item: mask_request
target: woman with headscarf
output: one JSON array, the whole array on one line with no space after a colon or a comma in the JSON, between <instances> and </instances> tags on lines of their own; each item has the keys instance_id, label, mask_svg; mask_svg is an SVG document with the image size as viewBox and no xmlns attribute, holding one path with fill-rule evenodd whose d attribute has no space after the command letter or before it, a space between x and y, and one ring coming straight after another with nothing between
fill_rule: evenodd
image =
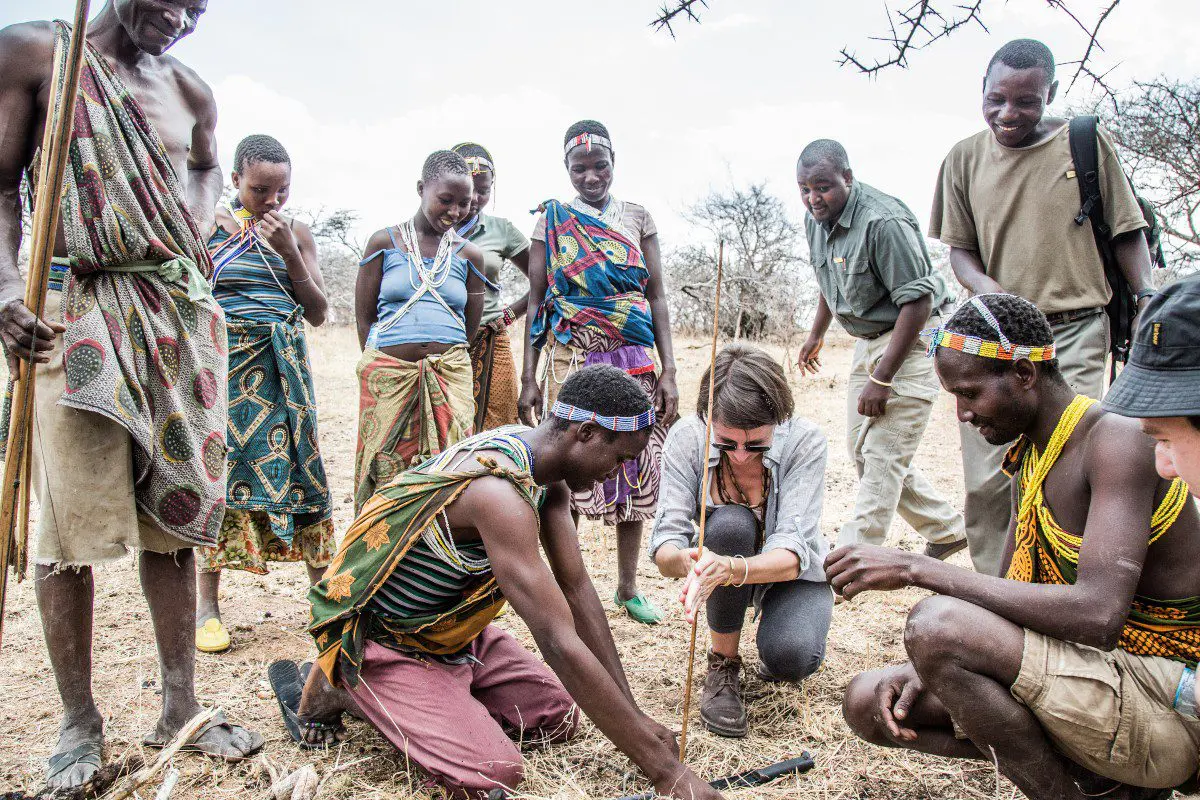
<instances>
[{"instance_id":1,"label":"woman with headscarf","mask_svg":"<svg viewBox=\"0 0 1200 800\"><path fill-rule=\"evenodd\" d=\"M658 421L648 446L636 460L625 463L615 477L574 495L574 512L617 527L618 579L615 602L638 622L653 624L662 620L662 611L637 590L636 573L644 521L654 517L658 494L660 450L668 427L676 415L678 397L671 336L656 225L645 207L610 196L615 157L610 132L601 123L586 119L571 126L564 137L564 163L577 196L567 204L549 200L534 232L529 261L530 298L536 298L537 308L529 317L519 412L527 424L553 406L560 387L568 375L587 364L604 363L616 366L638 379L654 401Z\"/></svg>"}]
</instances>

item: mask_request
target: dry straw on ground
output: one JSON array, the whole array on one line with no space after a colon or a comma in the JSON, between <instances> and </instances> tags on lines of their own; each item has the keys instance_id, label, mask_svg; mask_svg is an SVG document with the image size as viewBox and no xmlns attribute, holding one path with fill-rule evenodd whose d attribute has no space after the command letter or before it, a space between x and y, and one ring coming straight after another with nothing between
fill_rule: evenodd
<instances>
[{"instance_id":1,"label":"dry straw on ground","mask_svg":"<svg viewBox=\"0 0 1200 800\"><path fill-rule=\"evenodd\" d=\"M712 779L811 751L818 765L812 772L763 787L730 793L730 797L839 799L1010 798L1016 793L986 762L962 763L866 746L851 737L839 714L842 694L853 674L901 660L904 615L921 594L910 591L864 596L835 609L826 662L819 673L799 686L766 684L754 677L753 624L744 637L752 733L744 740L720 739L694 724L687 760L702 775ZM379 800L398 797L436 798L407 767L404 759L365 723L350 721L348 742L326 754L301 752L287 738L266 679L266 666L276 658L309 659L313 643L305 632L304 574L300 565L286 565L266 577L227 572L222 585L223 612L236 643L229 653L197 656L197 687L203 702L222 706L234 721L255 727L268 738L263 757L237 765L219 764L191 754L174 759L182 774L171 800L266 798L272 779L310 763L324 780L319 800ZM132 562L125 561L96 571L95 692L107 722L106 760L137 750L142 734L153 727L160 703L158 668L148 614ZM37 789L56 736L60 706L44 646L30 581L12 590L0 666L0 791ZM688 628L677 609L678 584L658 577L647 559L642 559L641 586L671 614L664 626L640 626L610 610L609 617L635 694L652 717L677 728L681 711ZM358 355L352 330L334 329L312 333L323 451L334 488L337 529L344 531L349 519L357 402L353 365ZM574 742L529 754L522 798L608 798L649 790L647 780L595 729L586 723ZM816 378L793 376L798 413L820 424L829 437L829 468L822 530L831 537L851 510L857 481L842 443L849 344L835 340L824 355L824 372ZM958 440L948 399L942 397L917 461L949 497L962 498ZM615 573L615 539L597 526L585 525L581 541L601 598L612 598ZM699 378L708 356L705 342L683 339L676 342L683 408L693 409ZM898 519L892 533L902 547L919 548L915 534ZM499 623L533 646L521 622L510 612Z\"/></svg>"}]
</instances>

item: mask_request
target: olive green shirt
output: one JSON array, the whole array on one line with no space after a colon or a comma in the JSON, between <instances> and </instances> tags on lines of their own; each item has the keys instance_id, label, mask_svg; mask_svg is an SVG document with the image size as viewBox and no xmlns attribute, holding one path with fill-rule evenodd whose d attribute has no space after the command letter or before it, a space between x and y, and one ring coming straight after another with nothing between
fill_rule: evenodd
<instances>
[{"instance_id":1,"label":"olive green shirt","mask_svg":"<svg viewBox=\"0 0 1200 800\"><path fill-rule=\"evenodd\" d=\"M857 338L874 338L893 329L900 312L900 307L932 294L932 309L936 310L952 298L947 282L934 271L917 218L903 202L859 181L854 181L845 207L837 221L827 228L806 213L805 225L811 260L822 295L831 312L847 332Z\"/></svg>"},{"instance_id":2,"label":"olive green shirt","mask_svg":"<svg viewBox=\"0 0 1200 800\"><path fill-rule=\"evenodd\" d=\"M530 247L529 239L507 219L481 214L479 220L467 236L468 240L475 244L482 250L484 258L484 276L493 284L498 286L504 262ZM485 296L481 324L485 324L499 317L503 310L500 303L500 292L490 287L485 287Z\"/></svg>"}]
</instances>

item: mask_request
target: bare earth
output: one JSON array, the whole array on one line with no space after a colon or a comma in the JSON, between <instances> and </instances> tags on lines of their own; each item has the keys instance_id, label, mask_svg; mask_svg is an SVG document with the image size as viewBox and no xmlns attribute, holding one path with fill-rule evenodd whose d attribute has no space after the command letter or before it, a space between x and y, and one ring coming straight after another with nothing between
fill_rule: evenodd
<instances>
[{"instance_id":1,"label":"bare earth","mask_svg":"<svg viewBox=\"0 0 1200 800\"><path fill-rule=\"evenodd\" d=\"M1016 796L987 763L967 764L869 747L852 738L839 713L843 690L854 673L901 661L904 615L922 593L909 591L860 597L835 609L825 666L801 686L769 686L751 677L746 685L751 711L751 736L731 741L704 732L693 715L687 761L710 779L811 751L818 765L810 774L730 796L773 798L988 798ZM288 739L266 680L266 666L277 658L310 659L314 648L303 628L308 618L302 566L282 564L267 578L227 571L222 586L222 608L235 644L225 655L198 655L197 680L201 701L222 706L233 720L256 728L268 738L264 756L281 774L310 762L326 780L318 798L356 800L414 796L435 798L406 767L405 760L365 723L350 722L348 742L327 754L302 753ZM96 571L95 692L107 720L107 759L138 749L142 735L153 727L159 708L158 668L149 620L131 559ZM0 791L37 789L57 733L59 705L29 580L10 591L0 672ZM610 608L609 616L630 680L641 703L658 721L679 727L689 631L678 610L676 582L658 577L648 559L643 558L640 584L670 615L664 626L640 626ZM335 520L340 533L349 525L357 408L356 343L351 328L310 331L321 417L322 446L335 497ZM574 742L528 755L524 798L616 797L650 789L646 779L595 729L587 724ZM832 539L852 507L857 481L843 444L846 379L852 350L848 339L828 344L821 376L801 378L792 370L798 413L819 423L830 439L829 466L822 530ZM191 755L175 759L183 775L172 800L264 797L269 780L262 759L229 766ZM917 460L941 491L961 501L962 486L958 439L950 399L943 394ZM589 522L583 530L584 552L602 598L612 597L615 568L615 539ZM707 342L680 338L676 344L684 411L692 410L700 376L708 360ZM897 519L892 536L901 547L919 549L917 534ZM533 647L524 625L510 612L499 621ZM753 677L755 660L751 624L743 648ZM964 553L954 561L969 564Z\"/></svg>"}]
</instances>

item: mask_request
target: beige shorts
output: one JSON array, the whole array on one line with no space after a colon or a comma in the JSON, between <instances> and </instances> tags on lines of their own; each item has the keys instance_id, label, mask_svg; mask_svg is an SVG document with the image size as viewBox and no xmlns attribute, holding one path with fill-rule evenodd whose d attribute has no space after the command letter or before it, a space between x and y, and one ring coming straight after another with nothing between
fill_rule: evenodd
<instances>
[{"instance_id":1,"label":"beige shorts","mask_svg":"<svg viewBox=\"0 0 1200 800\"><path fill-rule=\"evenodd\" d=\"M116 560L135 550L167 554L193 545L161 529L151 518L138 513L134 491L133 439L123 426L101 415L59 405L65 387L62 335L56 337L49 363L39 365L35 377L33 449L33 487L40 506L33 560L39 565L88 566ZM45 318L61 322L61 292L49 291L46 304Z\"/></svg>"},{"instance_id":2,"label":"beige shorts","mask_svg":"<svg viewBox=\"0 0 1200 800\"><path fill-rule=\"evenodd\" d=\"M1200 767L1200 721L1184 717L1173 709L1174 699L1185 665L1164 658L1132 655L1120 649L1110 652L1059 640L1026 629L1020 673L1011 690L1014 697L1031 710L1055 745L1071 760L1100 775L1138 787L1171 789L1194 777Z\"/></svg>"}]
</instances>

